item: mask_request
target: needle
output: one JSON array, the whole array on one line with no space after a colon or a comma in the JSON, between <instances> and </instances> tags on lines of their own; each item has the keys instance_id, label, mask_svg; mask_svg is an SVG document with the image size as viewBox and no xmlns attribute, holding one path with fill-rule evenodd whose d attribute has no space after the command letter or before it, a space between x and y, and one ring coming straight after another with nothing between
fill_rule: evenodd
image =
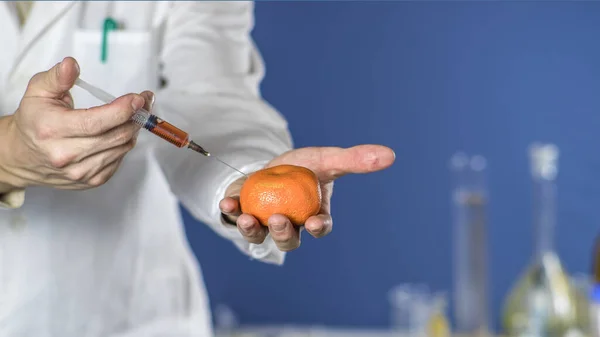
<instances>
[{"instance_id":1,"label":"needle","mask_svg":"<svg viewBox=\"0 0 600 337\"><path fill-rule=\"evenodd\" d=\"M187 147L207 157L211 157L215 159L221 163L238 172L246 177L248 177L245 173L227 163L216 156L211 155L211 154L202 147L196 143L192 141L190 141Z\"/></svg>"},{"instance_id":2,"label":"needle","mask_svg":"<svg viewBox=\"0 0 600 337\"><path fill-rule=\"evenodd\" d=\"M247 178L248 177L245 173L234 167L225 162L219 158L215 156L211 156L209 152L209 157L213 157L214 158L223 164L229 167L243 175Z\"/></svg>"}]
</instances>

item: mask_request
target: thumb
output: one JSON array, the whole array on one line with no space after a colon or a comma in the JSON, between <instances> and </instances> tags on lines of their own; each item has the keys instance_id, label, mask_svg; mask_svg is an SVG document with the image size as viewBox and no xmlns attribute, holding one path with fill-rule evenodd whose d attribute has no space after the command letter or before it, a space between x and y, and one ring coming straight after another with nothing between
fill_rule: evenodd
<instances>
[{"instance_id":1,"label":"thumb","mask_svg":"<svg viewBox=\"0 0 600 337\"><path fill-rule=\"evenodd\" d=\"M71 57L67 57L47 71L38 73L32 77L28 85L25 97L35 97L58 98L62 98L64 94L72 88L79 75L80 70L77 61Z\"/></svg>"}]
</instances>

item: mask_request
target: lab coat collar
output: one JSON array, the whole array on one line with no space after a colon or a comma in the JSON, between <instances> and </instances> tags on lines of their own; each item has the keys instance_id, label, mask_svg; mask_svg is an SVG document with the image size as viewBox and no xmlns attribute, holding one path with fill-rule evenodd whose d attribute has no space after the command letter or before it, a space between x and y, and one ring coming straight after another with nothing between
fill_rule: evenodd
<instances>
[{"instance_id":1,"label":"lab coat collar","mask_svg":"<svg viewBox=\"0 0 600 337\"><path fill-rule=\"evenodd\" d=\"M19 27L19 21L17 13L16 14L16 9L11 2L5 1L0 4L0 18L2 18L0 22L6 23L3 27L3 29L10 29L10 33L14 33L14 35L18 35Z\"/></svg>"},{"instance_id":2,"label":"lab coat collar","mask_svg":"<svg viewBox=\"0 0 600 337\"><path fill-rule=\"evenodd\" d=\"M49 27L70 9L71 9L77 1L59 1L55 2L51 1L36 1L22 30L17 55L10 70L11 75L14 72L27 52L36 41L42 37ZM18 18L14 17L11 21L12 21L18 24ZM16 12L11 11L12 15L16 17ZM9 6L11 5L5 2L5 6Z\"/></svg>"}]
</instances>

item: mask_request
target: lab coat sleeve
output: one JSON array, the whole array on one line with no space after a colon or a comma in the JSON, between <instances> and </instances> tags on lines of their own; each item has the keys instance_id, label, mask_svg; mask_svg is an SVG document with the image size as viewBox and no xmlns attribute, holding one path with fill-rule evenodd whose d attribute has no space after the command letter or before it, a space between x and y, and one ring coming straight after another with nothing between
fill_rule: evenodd
<instances>
[{"instance_id":1,"label":"lab coat sleeve","mask_svg":"<svg viewBox=\"0 0 600 337\"><path fill-rule=\"evenodd\" d=\"M25 196L25 189L19 189L8 192L4 193L0 193L0 209L15 209L19 208L24 204Z\"/></svg>"},{"instance_id":2,"label":"lab coat sleeve","mask_svg":"<svg viewBox=\"0 0 600 337\"><path fill-rule=\"evenodd\" d=\"M253 2L208 2L200 1L195 2L173 2L165 20L161 51L162 75L166 83L165 87L156 93L154 110L157 115L188 131L192 139L213 154L246 173L261 169L268 161L292 148L292 142L285 119L260 97L259 88L264 72L263 61L250 35L253 24ZM222 218L218 205L226 188L241 175L215 160L194 153L189 150L177 150L170 144L163 141L156 144L155 155L175 195L195 218L209 225L215 232L230 240L243 252L254 258L276 264L283 264L285 254L278 250L269 236L262 245L250 244L244 240L236 227L225 223Z\"/></svg>"}]
</instances>

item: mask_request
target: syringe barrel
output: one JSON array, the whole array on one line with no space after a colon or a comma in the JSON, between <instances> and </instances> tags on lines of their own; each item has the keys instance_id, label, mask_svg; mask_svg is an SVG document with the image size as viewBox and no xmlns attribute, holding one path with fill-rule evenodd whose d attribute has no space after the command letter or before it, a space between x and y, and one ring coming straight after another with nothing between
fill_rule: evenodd
<instances>
[{"instance_id":1,"label":"syringe barrel","mask_svg":"<svg viewBox=\"0 0 600 337\"><path fill-rule=\"evenodd\" d=\"M140 125L144 128L167 141L180 148L187 146L189 143L189 137L188 133L161 119L154 115L149 114L144 123L144 125Z\"/></svg>"},{"instance_id":2,"label":"syringe barrel","mask_svg":"<svg viewBox=\"0 0 600 337\"><path fill-rule=\"evenodd\" d=\"M142 108L134 113L131 120L136 124L180 148L189 145L189 137L186 132L161 119ZM108 104L117 98L103 90L92 85L79 78L75 82L75 84L85 90L98 99Z\"/></svg>"}]
</instances>

